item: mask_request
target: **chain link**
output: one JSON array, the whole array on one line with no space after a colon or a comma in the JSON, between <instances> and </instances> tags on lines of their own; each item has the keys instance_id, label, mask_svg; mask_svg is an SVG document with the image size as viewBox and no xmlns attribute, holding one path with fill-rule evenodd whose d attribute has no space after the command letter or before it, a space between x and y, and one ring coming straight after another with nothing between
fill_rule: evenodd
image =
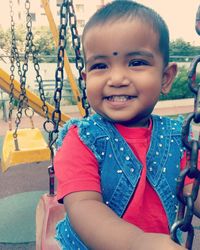
<instances>
[{"instance_id":1,"label":"chain link","mask_svg":"<svg viewBox=\"0 0 200 250\"><path fill-rule=\"evenodd\" d=\"M28 65L29 57L31 50L31 46L33 37L32 30L32 22L30 12L30 4L29 0L26 0L25 4L26 12L26 25L27 31L26 38L25 51L24 58L24 62L22 66L22 70L21 71L19 56L18 59L18 70L20 77L20 87L21 91L19 96L19 100L17 113L15 123L15 130L13 134L14 139L16 140L17 138L17 132L19 125L21 121L22 116L22 112L23 108L27 108L28 106L28 98L27 98L25 86L26 86L26 74L28 70ZM17 48L15 45L15 49L17 53ZM16 56L20 54L16 53Z\"/></svg>"},{"instance_id":2,"label":"chain link","mask_svg":"<svg viewBox=\"0 0 200 250\"><path fill-rule=\"evenodd\" d=\"M34 67L36 74L36 81L38 82L40 98L43 103L42 105L42 109L46 118L47 122L50 122L48 110L48 106L46 104L46 100L43 86L43 82L42 78L40 74L40 69L37 52L33 40L32 25L32 21L30 12L30 4L29 0L26 0L25 4L26 12L26 26L27 30L26 39L25 52L24 59L24 63L21 71L21 66L20 61L19 54L16 43L15 26L14 19L13 4L12 0L10 0L10 5L11 27L11 36L12 40L11 57L11 68L10 66L11 74L10 78L11 82L10 87L11 85L10 98L10 103L12 103L14 86L13 82L14 80L14 72L15 68L14 64L15 60L18 70L18 74L20 78L20 83L21 92L19 96L19 100L18 111L16 117L16 122L15 120L16 128L13 136L16 140L18 127L21 121L22 115L22 111L24 107L28 108L28 100L26 95L26 91L25 87L26 83L26 74L28 70L28 65L29 55L32 54ZM11 117L12 110L10 109L9 117ZM26 108L25 111L26 113ZM33 123L32 126L33 128Z\"/></svg>"},{"instance_id":3,"label":"chain link","mask_svg":"<svg viewBox=\"0 0 200 250\"><path fill-rule=\"evenodd\" d=\"M198 35L200 35L200 6L199 4L198 10L196 14L196 19L195 28Z\"/></svg>"},{"instance_id":4,"label":"chain link","mask_svg":"<svg viewBox=\"0 0 200 250\"><path fill-rule=\"evenodd\" d=\"M11 62L10 71L10 85L9 102L9 113L8 117L9 121L9 129L12 130L11 124L12 114L14 107L13 103L14 99L14 74L15 68L14 61L15 63L14 55L14 51L15 50L11 49L10 62Z\"/></svg>"},{"instance_id":5,"label":"chain link","mask_svg":"<svg viewBox=\"0 0 200 250\"><path fill-rule=\"evenodd\" d=\"M76 23L76 16L75 14L72 0L64 0L61 6L60 13L60 20L59 39L57 61L57 67L55 77L56 81L55 86L54 98L55 108L52 114L52 120L54 127L49 133L49 145L51 152L51 159L52 163L49 168L50 184L50 195L54 195L54 171L53 160L56 149L54 145L56 141L58 136L59 126L61 119L61 115L60 104L62 96L63 83L64 73L63 66L64 68L64 55L66 47L67 33L67 29L68 21L69 19L69 25L71 30L72 38L72 42L76 57L76 67L79 73L79 78L78 80L79 86L82 91L82 105L85 110L86 117L89 115L89 110L90 106L87 102L86 91L85 87L82 83L83 79L82 78L81 72L84 66L83 58L81 57L80 48L80 38L78 35Z\"/></svg>"},{"instance_id":6,"label":"chain link","mask_svg":"<svg viewBox=\"0 0 200 250\"><path fill-rule=\"evenodd\" d=\"M61 6L60 13L60 19L59 40L58 46L57 63L57 67L55 75L55 82L54 103L54 110L52 113L52 121L53 127L49 132L49 146L51 154L51 164L48 169L49 175L49 195L52 196L55 194L54 187L55 176L54 175L54 168L53 161L56 149L56 147L55 143L57 139L58 136L59 126L61 119L61 113L60 106L62 95L64 72L63 67L64 69L64 56L66 45L66 37L67 31L68 17L69 9L68 0L64 0Z\"/></svg>"},{"instance_id":7,"label":"chain link","mask_svg":"<svg viewBox=\"0 0 200 250\"><path fill-rule=\"evenodd\" d=\"M198 169L198 155L200 147L200 142L199 138L191 138L190 134L190 130L192 123L196 124L200 124L200 84L196 82L196 72L197 66L200 61L200 55L192 61L188 76L188 83L190 90L195 94L194 101L194 112L188 115L184 121L182 129L182 142L186 149L186 167L180 174L177 181L177 197L179 201L179 206L178 208L176 221L173 225L171 229L171 236L173 240L179 244L181 244L178 238L178 229L183 232L187 233L187 237L185 247L190 250L192 249L194 234L194 229L192 223L193 216L194 212L194 203L197 198L199 189L200 181L200 172ZM191 193L187 195L183 193L186 176L194 180Z\"/></svg>"},{"instance_id":8,"label":"chain link","mask_svg":"<svg viewBox=\"0 0 200 250\"><path fill-rule=\"evenodd\" d=\"M43 111L47 122L50 122L49 114L48 109L48 107L46 103L46 99L44 91L43 80L41 75L40 74L40 68L38 59L38 55L36 51L36 48L33 42L33 40L31 40L31 52L32 52L34 68L36 73L36 80L38 84L39 88L39 92L40 98L43 104L42 105L42 109Z\"/></svg>"},{"instance_id":9,"label":"chain link","mask_svg":"<svg viewBox=\"0 0 200 250\"><path fill-rule=\"evenodd\" d=\"M186 237L185 247L190 250L192 250L194 235L194 228L192 224L192 221L194 213L194 204L198 196L199 189L200 183L200 170L198 170L198 155L200 147L200 131L198 137L199 138L191 138L190 131L192 124L200 124L200 83L197 83L196 79L197 71L197 67L200 62L200 56L196 56L193 60L190 67L188 77L188 85L190 89L194 95L194 111L187 116L184 121L182 128L182 142L186 149L186 167L180 174L177 181L177 196L179 203L176 220L171 229L171 237L176 243L181 244L178 238L178 230L187 233L187 239ZM192 190L190 194L184 194L184 185L186 177L193 179ZM200 36L200 6L199 6L196 17L196 31ZM199 215L195 214L197 216L200 218Z\"/></svg>"},{"instance_id":10,"label":"chain link","mask_svg":"<svg viewBox=\"0 0 200 250\"><path fill-rule=\"evenodd\" d=\"M10 60L11 64L10 69L10 85L9 102L9 116L8 114L9 120L9 129L12 130L12 123L11 125L12 113L14 108L13 104L14 98L14 81L15 77L14 76L15 66L15 62L18 52L16 48L16 41L15 30L14 15L13 8L13 4L12 0L10 0L9 3L10 10L11 28L11 49Z\"/></svg>"},{"instance_id":11,"label":"chain link","mask_svg":"<svg viewBox=\"0 0 200 250\"><path fill-rule=\"evenodd\" d=\"M16 124L16 128L13 134L15 145L16 150L20 150L19 149L17 138L17 133L18 127L21 121L23 108L25 108L25 113L30 119L32 123L32 128L34 128L32 119L33 113L30 115L28 115L28 111L30 111L28 104L28 99L26 95L26 87L25 89L26 81L26 74L28 70L28 63L30 54L32 54L34 67L36 74L36 80L38 84L39 88L39 92L40 98L42 102L42 109L44 113L46 120L43 126L44 126L45 131L49 133L49 146L53 160L52 144L51 146L52 136L52 130L49 130L49 127L53 127L52 122L49 117L48 107L46 101L44 90L42 77L40 74L40 68L38 59L38 55L33 40L32 25L32 21L30 11L30 1L26 0L25 4L26 12L26 26L27 30L26 37L25 52L24 59L24 63L21 70L19 55L16 44L16 39L14 25L13 13L13 9L11 8L11 22L12 44L12 52L13 52L12 56L15 56L16 63L18 68L18 73L20 77L20 84L21 92L19 96L19 101L17 114L15 124ZM50 185L50 191L52 186L54 191L54 171L53 173L49 167ZM12 0L10 0L11 6L12 7ZM13 65L12 67L12 74L13 72ZM12 76L13 79L13 73Z\"/></svg>"},{"instance_id":12,"label":"chain link","mask_svg":"<svg viewBox=\"0 0 200 250\"><path fill-rule=\"evenodd\" d=\"M81 48L81 43L80 38L78 34L77 28L77 24L76 17L73 5L73 1L71 0L69 0L69 22L72 38L72 43L75 53L75 57L76 57L75 61L77 70L78 70L79 76L78 81L79 89L81 90L82 98L82 105L85 111L85 117L89 116L90 112L90 106L87 100L86 91L86 87L83 81L82 75L82 71L84 67L84 61L82 56L81 55L80 46Z\"/></svg>"}]
</instances>

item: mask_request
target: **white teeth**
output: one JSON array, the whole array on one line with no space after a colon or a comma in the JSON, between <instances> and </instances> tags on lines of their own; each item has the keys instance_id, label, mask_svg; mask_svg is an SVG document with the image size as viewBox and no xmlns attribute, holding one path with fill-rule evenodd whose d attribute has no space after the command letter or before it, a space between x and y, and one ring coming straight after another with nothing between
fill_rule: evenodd
<instances>
[{"instance_id":1,"label":"white teeth","mask_svg":"<svg viewBox=\"0 0 200 250\"><path fill-rule=\"evenodd\" d=\"M132 97L130 96L110 96L105 99L108 99L109 101L113 101L114 102L115 101L122 102L126 101L130 99L132 99Z\"/></svg>"}]
</instances>

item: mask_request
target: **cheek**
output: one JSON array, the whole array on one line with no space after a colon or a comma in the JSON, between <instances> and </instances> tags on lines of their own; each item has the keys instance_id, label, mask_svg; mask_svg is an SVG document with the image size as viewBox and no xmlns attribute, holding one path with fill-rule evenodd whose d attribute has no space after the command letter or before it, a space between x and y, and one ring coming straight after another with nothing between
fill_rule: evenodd
<instances>
[{"instance_id":1,"label":"cheek","mask_svg":"<svg viewBox=\"0 0 200 250\"><path fill-rule=\"evenodd\" d=\"M86 82L86 88L88 95L95 96L97 96L101 94L102 90L102 86L101 81L97 78L91 77L90 79L89 76Z\"/></svg>"},{"instance_id":2,"label":"cheek","mask_svg":"<svg viewBox=\"0 0 200 250\"><path fill-rule=\"evenodd\" d=\"M158 100L160 95L161 89L161 84L159 80L153 79L149 79L149 81L141 83L138 87L137 89L138 91L141 95L141 97L146 99L147 100L154 102Z\"/></svg>"},{"instance_id":3,"label":"cheek","mask_svg":"<svg viewBox=\"0 0 200 250\"><path fill-rule=\"evenodd\" d=\"M138 85L138 89L146 91L149 91L150 93L150 94L155 91L155 92L159 92L161 89L162 80L160 76L159 75L149 74L147 76L142 79L141 78Z\"/></svg>"},{"instance_id":4,"label":"cheek","mask_svg":"<svg viewBox=\"0 0 200 250\"><path fill-rule=\"evenodd\" d=\"M98 92L99 92L96 88L95 84L87 84L86 87L86 92L88 101L90 104L94 104L95 102L98 98Z\"/></svg>"}]
</instances>

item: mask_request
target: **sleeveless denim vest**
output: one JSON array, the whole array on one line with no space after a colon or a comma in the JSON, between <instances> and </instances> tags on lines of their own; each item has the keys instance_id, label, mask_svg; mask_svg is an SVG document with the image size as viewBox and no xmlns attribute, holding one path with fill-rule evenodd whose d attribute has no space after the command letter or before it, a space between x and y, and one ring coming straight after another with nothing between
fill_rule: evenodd
<instances>
[{"instance_id":1,"label":"sleeveless denim vest","mask_svg":"<svg viewBox=\"0 0 200 250\"><path fill-rule=\"evenodd\" d=\"M108 206L120 217L122 217L134 192L141 175L142 167L141 163L136 157L123 137L118 132L114 125L96 113L95 115L81 120L73 119L66 123L59 135L58 146L62 146L62 141L68 130L73 125L77 125L79 136L83 143L92 150L99 164L99 171L101 182L101 188L104 203ZM147 155L147 177L149 182L160 198L168 219L170 229L175 219L178 202L176 196L176 181L180 171L180 161L182 157L184 148L181 141L181 122L169 118L152 115L153 126L150 145ZM64 250L72 250L77 249L84 250L88 249L80 239L70 224L68 216L57 225L57 232L56 239L59 240Z\"/></svg>"}]
</instances>

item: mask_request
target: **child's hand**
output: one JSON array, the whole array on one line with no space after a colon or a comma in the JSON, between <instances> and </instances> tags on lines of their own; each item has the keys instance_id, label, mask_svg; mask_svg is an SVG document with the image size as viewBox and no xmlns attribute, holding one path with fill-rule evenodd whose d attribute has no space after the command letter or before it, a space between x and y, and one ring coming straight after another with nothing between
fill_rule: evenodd
<instances>
[{"instance_id":1,"label":"child's hand","mask_svg":"<svg viewBox=\"0 0 200 250\"><path fill-rule=\"evenodd\" d=\"M142 250L146 249L151 250L185 250L187 249L177 244L173 241L171 239L169 235L162 234L148 233L144 233L144 237L142 237L141 244L138 245L138 250ZM132 250L135 249L134 247Z\"/></svg>"}]
</instances>

